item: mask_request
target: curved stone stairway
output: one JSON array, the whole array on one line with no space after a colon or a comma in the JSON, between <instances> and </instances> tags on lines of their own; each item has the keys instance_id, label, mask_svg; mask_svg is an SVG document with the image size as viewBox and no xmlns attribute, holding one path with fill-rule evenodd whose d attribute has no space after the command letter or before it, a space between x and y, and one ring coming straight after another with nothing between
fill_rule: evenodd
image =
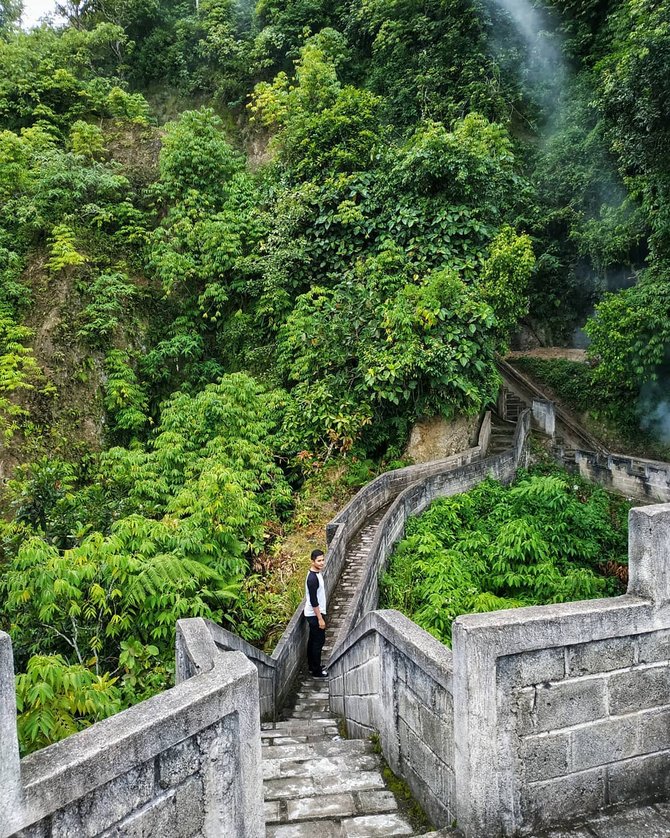
<instances>
[{"instance_id":1,"label":"curved stone stairway","mask_svg":"<svg viewBox=\"0 0 670 838\"><path fill-rule=\"evenodd\" d=\"M381 771L381 758L374 751L371 741L343 739L339 734L336 717L328 710L328 681L314 678L304 671L292 704L286 708L281 722L264 724L262 729L264 786L267 838L368 838L416 835L415 831L402 813L392 792L388 790ZM334 640L346 614L347 605L363 571L363 565L386 507L368 519L349 545L345 565L337 588L329 597L327 638L324 650L324 663L332 649Z\"/></svg>"},{"instance_id":2,"label":"curved stone stairway","mask_svg":"<svg viewBox=\"0 0 670 838\"><path fill-rule=\"evenodd\" d=\"M282 721L262 724L262 743L265 809L267 838L387 838L417 835L382 776L382 761L369 740L347 740L339 734L337 718L329 711L328 680L315 679L304 670L293 698L285 708ZM536 834L532 838L637 838L643 834L653 838L670 838L670 810L667 804L652 806L633 806L596 815L582 822ZM368 519L349 544L345 563L337 589L329 597L327 637L323 658L325 665L346 615L349 603L363 572L365 561L381 519L387 510L385 506ZM509 449L513 439L515 423L495 415L488 454ZM423 838L462 838L462 833L453 827L429 833L419 830Z\"/></svg>"}]
</instances>

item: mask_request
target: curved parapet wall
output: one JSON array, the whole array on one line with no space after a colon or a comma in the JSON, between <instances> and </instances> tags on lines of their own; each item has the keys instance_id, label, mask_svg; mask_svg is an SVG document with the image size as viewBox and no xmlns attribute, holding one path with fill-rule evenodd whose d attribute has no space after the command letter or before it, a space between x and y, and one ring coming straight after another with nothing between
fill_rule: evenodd
<instances>
[{"instance_id":1,"label":"curved parapet wall","mask_svg":"<svg viewBox=\"0 0 670 838\"><path fill-rule=\"evenodd\" d=\"M410 516L419 514L436 498L449 496L467 491L489 477L508 483L514 478L517 469L527 464L527 443L530 431L531 419L530 411L526 410L518 420L511 448L493 456L459 465L447 470L428 474L399 493L382 519L369 552L361 579L351 599L346 616L334 645L336 650L358 622L367 612L376 609L378 602L378 577L385 567L394 545L403 536L406 521Z\"/></svg>"},{"instance_id":2,"label":"curved parapet wall","mask_svg":"<svg viewBox=\"0 0 670 838\"><path fill-rule=\"evenodd\" d=\"M253 665L240 653L218 654L203 621L194 621L181 636L179 654L183 674L191 668L193 675L167 691L22 759L19 764L11 644L8 635L0 632L0 826L0 838L99 836L159 835L163 838L181 838L227 836L234 838L264 838L264 825L257 673Z\"/></svg>"}]
</instances>

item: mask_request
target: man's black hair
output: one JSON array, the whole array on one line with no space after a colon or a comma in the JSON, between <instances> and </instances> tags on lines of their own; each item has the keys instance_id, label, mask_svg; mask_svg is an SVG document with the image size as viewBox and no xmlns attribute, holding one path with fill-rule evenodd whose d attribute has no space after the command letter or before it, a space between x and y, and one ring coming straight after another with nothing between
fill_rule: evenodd
<instances>
[{"instance_id":1,"label":"man's black hair","mask_svg":"<svg viewBox=\"0 0 670 838\"><path fill-rule=\"evenodd\" d=\"M311 561L313 561L320 556L324 555L324 552L320 549L316 548L318 549L314 549L311 553Z\"/></svg>"}]
</instances>

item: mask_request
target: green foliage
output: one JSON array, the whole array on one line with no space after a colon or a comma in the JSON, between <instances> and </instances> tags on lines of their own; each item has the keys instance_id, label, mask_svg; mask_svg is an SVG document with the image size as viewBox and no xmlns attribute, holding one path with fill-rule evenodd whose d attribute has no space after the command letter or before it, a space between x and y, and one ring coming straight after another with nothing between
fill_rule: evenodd
<instances>
[{"instance_id":1,"label":"green foliage","mask_svg":"<svg viewBox=\"0 0 670 838\"><path fill-rule=\"evenodd\" d=\"M309 440L314 448L324 444L347 451L360 436L375 410L382 416L400 405L412 415L474 411L492 397L498 382L493 362L492 313L452 271L434 272L422 281L411 280L402 255L392 251L361 263L333 290L316 288L301 297L279 334L278 362L288 379L297 384L291 396L299 402L299 410L289 413L291 424L301 440Z\"/></svg>"},{"instance_id":2,"label":"green foliage","mask_svg":"<svg viewBox=\"0 0 670 838\"><path fill-rule=\"evenodd\" d=\"M530 238L526 235L518 236L513 229L507 227L502 229L491 244L489 256L483 266L480 282L480 287L483 297L493 309L499 333L503 342L508 340L519 321L528 312L528 300L527 293L530 276L535 263Z\"/></svg>"},{"instance_id":3,"label":"green foliage","mask_svg":"<svg viewBox=\"0 0 670 838\"><path fill-rule=\"evenodd\" d=\"M606 391L611 398L621 392L636 393L643 384L657 380L663 375L668 363L668 348L670 344L670 284L665 276L656 282L650 277L632 288L613 294L607 295L597 307L595 315L586 326L591 342L589 353L600 362L594 372L594 377L605 386Z\"/></svg>"},{"instance_id":4,"label":"green foliage","mask_svg":"<svg viewBox=\"0 0 670 838\"><path fill-rule=\"evenodd\" d=\"M119 711L122 707L119 689L115 685L116 679L107 674L97 675L81 664L70 665L61 655L36 655L29 659L26 672L16 676L16 692L18 716L18 730L22 755L26 754L55 742Z\"/></svg>"},{"instance_id":5,"label":"green foliage","mask_svg":"<svg viewBox=\"0 0 670 838\"><path fill-rule=\"evenodd\" d=\"M105 364L106 379L104 401L107 412L113 423L114 430L136 435L145 427L148 421L147 409L148 405L148 396L139 383L128 354L120 350L112 350L106 355Z\"/></svg>"},{"instance_id":6,"label":"green foliage","mask_svg":"<svg viewBox=\"0 0 670 838\"><path fill-rule=\"evenodd\" d=\"M222 132L222 122L210 108L198 111L187 111L180 115L179 121L166 125L160 159L161 191L170 200L185 201L192 195L201 195L204 201L219 202L225 198L228 181L240 167L240 159L227 142Z\"/></svg>"},{"instance_id":7,"label":"green foliage","mask_svg":"<svg viewBox=\"0 0 670 838\"><path fill-rule=\"evenodd\" d=\"M28 410L21 404L20 396L39 388L46 392L43 380L42 372L31 350L25 343L32 335L32 331L24 326L17 325L6 307L0 306L0 431L7 442L19 429L19 423L28 416Z\"/></svg>"},{"instance_id":8,"label":"green foliage","mask_svg":"<svg viewBox=\"0 0 670 838\"><path fill-rule=\"evenodd\" d=\"M81 265L86 262L86 257L77 251L75 245L76 241L74 232L67 225L58 225L53 229L50 245L50 258L47 264L49 268L55 274L68 268L73 268Z\"/></svg>"},{"instance_id":9,"label":"green foliage","mask_svg":"<svg viewBox=\"0 0 670 838\"><path fill-rule=\"evenodd\" d=\"M408 521L405 538L397 545L381 583L383 605L399 609L445 642L450 642L452 621L460 614L592 598L614 593L615 583L600 576L596 569L610 561L621 563L627 560L627 534L624 515L628 507L597 488L589 487L565 473L523 474L509 490L489 479L466 494L435 501L425 513Z\"/></svg>"},{"instance_id":10,"label":"green foliage","mask_svg":"<svg viewBox=\"0 0 670 838\"><path fill-rule=\"evenodd\" d=\"M97 125L86 122L82 120L78 120L72 124L70 131L70 143L73 152L94 159L100 159L104 154L106 150L103 132Z\"/></svg>"},{"instance_id":11,"label":"green foliage","mask_svg":"<svg viewBox=\"0 0 670 838\"><path fill-rule=\"evenodd\" d=\"M324 33L310 40L301 51L300 60L297 65L295 83L291 84L284 73L280 73L272 84L262 83L258 85L250 108L254 119L266 127L277 130L275 140L281 160L295 178L308 179L320 177L325 173L357 171L368 167L378 140L380 100L367 91L350 86L342 86L338 79L335 60L323 46Z\"/></svg>"},{"instance_id":12,"label":"green foliage","mask_svg":"<svg viewBox=\"0 0 670 838\"><path fill-rule=\"evenodd\" d=\"M84 338L93 346L104 345L119 327L124 317L129 319L129 310L138 293L136 286L125 273L119 272L102 273L87 287L87 296L92 300L81 312L82 324L77 333L78 337Z\"/></svg>"},{"instance_id":13,"label":"green foliage","mask_svg":"<svg viewBox=\"0 0 670 838\"><path fill-rule=\"evenodd\" d=\"M98 673L121 671L121 692L124 702L138 700L167 686L173 650L175 621L184 616L203 616L218 622L241 618L239 594L247 566L247 556L264 548L266 522L281 515L290 505L290 492L269 445L271 422L262 390L248 376L232 375L194 395L178 393L163 406L160 423L148 445L110 449L98 461L97 491L81 484L69 465L44 459L12 486L18 520L5 528L8 556L0 578L0 598L11 629L18 663L25 662L33 655L55 654ZM126 358L113 354L112 362L122 367ZM92 531L91 520L103 527Z\"/></svg>"}]
</instances>

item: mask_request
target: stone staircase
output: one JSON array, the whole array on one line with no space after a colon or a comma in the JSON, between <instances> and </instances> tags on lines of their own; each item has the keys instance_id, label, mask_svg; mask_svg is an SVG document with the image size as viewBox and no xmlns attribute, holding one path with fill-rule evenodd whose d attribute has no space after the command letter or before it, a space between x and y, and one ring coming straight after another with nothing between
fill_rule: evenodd
<instances>
[{"instance_id":1,"label":"stone staircase","mask_svg":"<svg viewBox=\"0 0 670 838\"><path fill-rule=\"evenodd\" d=\"M386 787L381 771L380 757L374 753L372 743L365 740L348 740L340 737L336 718L328 710L328 681L315 679L308 675L301 683L296 702L289 716L273 725L265 724L262 731L265 810L267 838L365 838L380 836L409 836L415 834L408 820L400 813L395 797Z\"/></svg>"},{"instance_id":2,"label":"stone staircase","mask_svg":"<svg viewBox=\"0 0 670 838\"><path fill-rule=\"evenodd\" d=\"M323 649L322 661L326 667L329 657L332 652L341 628L347 615L350 602L363 573L365 562L380 523L390 504L387 504L368 518L348 545L345 563L337 586L333 593L329 592L326 642Z\"/></svg>"},{"instance_id":3,"label":"stone staircase","mask_svg":"<svg viewBox=\"0 0 670 838\"><path fill-rule=\"evenodd\" d=\"M382 762L369 740L347 740L340 735L336 718L329 710L327 679L315 679L305 670L302 674L297 692L286 707L281 721L262 725L264 789L267 838L369 838L416 835L415 831L400 810L397 800L387 787L382 774ZM365 560L380 522L388 507L384 507L368 519L349 545L345 563L337 589L329 596L327 622L328 627L323 659L325 665L346 616L350 599L361 577Z\"/></svg>"},{"instance_id":4,"label":"stone staircase","mask_svg":"<svg viewBox=\"0 0 670 838\"><path fill-rule=\"evenodd\" d=\"M515 422L511 422L503 419L494 414L492 418L491 433L489 444L486 456L491 456L502 452L508 450L512 447L516 426Z\"/></svg>"},{"instance_id":5,"label":"stone staircase","mask_svg":"<svg viewBox=\"0 0 670 838\"><path fill-rule=\"evenodd\" d=\"M522 399L507 388L503 386L501 396L501 415L507 420L515 423L521 414L529 405Z\"/></svg>"}]
</instances>

